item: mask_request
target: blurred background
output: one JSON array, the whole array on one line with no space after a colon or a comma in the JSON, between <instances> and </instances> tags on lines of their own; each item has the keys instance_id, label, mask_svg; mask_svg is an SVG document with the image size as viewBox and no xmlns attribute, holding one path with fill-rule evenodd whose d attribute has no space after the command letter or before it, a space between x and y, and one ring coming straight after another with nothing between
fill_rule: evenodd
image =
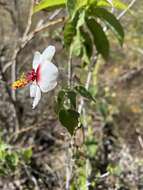
<instances>
[{"instance_id":1,"label":"blurred background","mask_svg":"<svg viewBox=\"0 0 143 190\"><path fill-rule=\"evenodd\" d=\"M64 20L60 20L59 23L34 33L35 28L39 28L50 21L65 18L66 12L64 8L59 9L55 11L42 11L33 15L30 29L28 23L31 4L31 0L0 0L0 125L1 135L4 142L18 149L32 147L32 155L30 163L22 167L17 167L14 172L10 172L9 175L1 175L0 182L0 189L5 190L19 189L22 190L26 189L61 190L65 189L67 167L67 151L69 151L69 136L67 131L60 124L54 110L54 104L57 93L61 86L66 86L67 76L67 53L63 46L63 34ZM104 111L103 115L98 113L98 108L91 103L86 102L86 123L88 127L85 141L83 143L81 131L77 132L75 139L77 150L75 156L75 165L73 171L71 183L71 190L86 190L83 184L85 180L89 182L89 189L132 190L143 190L143 112L143 20L143 4L141 0L137 0L129 11L120 19L125 31L125 40L123 48L119 47L115 39L111 37L111 50L109 62L105 63L101 59L98 77L98 84ZM56 52L53 62L58 66L60 73L57 88L47 94L43 94L40 103L36 109L32 111L32 100L29 95L29 87L23 88L13 92L11 88L12 81L23 73L31 70L33 56L35 51L42 51L50 44L56 46ZM74 58L74 80L80 80L81 83L85 83L86 74L86 70L79 69L79 60ZM96 90L94 86L97 82L96 74L97 70L94 70L90 90L96 94ZM103 127L103 122L105 114L108 114L109 120ZM85 171L90 174L88 180L85 175ZM114 13L118 16L119 11ZM128 3L131 1L124 1Z\"/></svg>"}]
</instances>

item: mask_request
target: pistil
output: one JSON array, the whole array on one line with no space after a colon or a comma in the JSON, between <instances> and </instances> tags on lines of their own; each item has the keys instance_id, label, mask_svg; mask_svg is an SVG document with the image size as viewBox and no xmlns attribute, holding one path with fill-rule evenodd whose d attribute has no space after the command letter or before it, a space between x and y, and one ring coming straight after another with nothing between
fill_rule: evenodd
<instances>
[{"instance_id":1,"label":"pistil","mask_svg":"<svg viewBox=\"0 0 143 190\"><path fill-rule=\"evenodd\" d=\"M21 75L20 79L16 80L18 81L13 82L12 87L14 89L25 87L26 85L32 82L36 79L36 74L34 69L31 70L33 71L28 72L26 75L24 74Z\"/></svg>"}]
</instances>

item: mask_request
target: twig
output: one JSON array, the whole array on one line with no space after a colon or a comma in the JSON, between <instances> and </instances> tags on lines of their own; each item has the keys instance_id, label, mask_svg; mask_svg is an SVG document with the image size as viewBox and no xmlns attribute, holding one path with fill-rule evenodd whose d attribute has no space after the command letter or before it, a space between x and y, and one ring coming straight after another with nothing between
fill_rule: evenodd
<instances>
[{"instance_id":1,"label":"twig","mask_svg":"<svg viewBox=\"0 0 143 190\"><path fill-rule=\"evenodd\" d=\"M70 167L69 163L67 163L66 166L66 190L69 190L71 177L71 172L69 167ZM69 162L71 161L66 161Z\"/></svg>"},{"instance_id":2,"label":"twig","mask_svg":"<svg viewBox=\"0 0 143 190\"><path fill-rule=\"evenodd\" d=\"M53 20L62 10L62 8L57 10L49 17L49 20Z\"/></svg>"},{"instance_id":3,"label":"twig","mask_svg":"<svg viewBox=\"0 0 143 190\"><path fill-rule=\"evenodd\" d=\"M34 4L34 0L31 0L31 3L29 13L28 19L27 26L23 35L23 39L26 37L30 30L32 21L33 8Z\"/></svg>"},{"instance_id":4,"label":"twig","mask_svg":"<svg viewBox=\"0 0 143 190\"><path fill-rule=\"evenodd\" d=\"M65 20L65 18L60 18L58 19L53 21L47 22L49 23L44 24L38 28L37 28L32 32L28 35L27 39L29 42L29 38L31 40L35 35L36 34L50 27L64 22Z\"/></svg>"},{"instance_id":5,"label":"twig","mask_svg":"<svg viewBox=\"0 0 143 190\"><path fill-rule=\"evenodd\" d=\"M11 139L8 141L12 141L10 140L14 138L14 137L26 132L33 130L37 130L41 129L41 127L37 127L32 126L25 128L24 128L11 135L9 139Z\"/></svg>"},{"instance_id":6,"label":"twig","mask_svg":"<svg viewBox=\"0 0 143 190\"><path fill-rule=\"evenodd\" d=\"M66 190L69 190L70 188L70 182L72 177L72 173L74 162L73 158L72 160L73 156L73 140L71 135L69 145L67 149L66 164ZM68 64L68 86L70 89L72 82L72 53L70 49L69 53Z\"/></svg>"},{"instance_id":7,"label":"twig","mask_svg":"<svg viewBox=\"0 0 143 190\"><path fill-rule=\"evenodd\" d=\"M96 177L96 178L100 179L108 177L110 174L111 173L107 172L101 175L102 176Z\"/></svg>"},{"instance_id":8,"label":"twig","mask_svg":"<svg viewBox=\"0 0 143 190\"><path fill-rule=\"evenodd\" d=\"M66 190L69 190L70 188L70 184L72 176L73 167L74 163L73 154L73 144L72 137L70 137L70 141L68 146L66 150L67 151L66 160Z\"/></svg>"},{"instance_id":9,"label":"twig","mask_svg":"<svg viewBox=\"0 0 143 190\"><path fill-rule=\"evenodd\" d=\"M134 4L136 1L137 0L132 0L126 9L120 13L117 17L117 19L121 19L127 12Z\"/></svg>"},{"instance_id":10,"label":"twig","mask_svg":"<svg viewBox=\"0 0 143 190\"><path fill-rule=\"evenodd\" d=\"M138 140L139 143L141 148L143 149L143 140L139 129L136 129L136 133Z\"/></svg>"},{"instance_id":11,"label":"twig","mask_svg":"<svg viewBox=\"0 0 143 190\"><path fill-rule=\"evenodd\" d=\"M66 164L66 190L69 190L70 188L71 174L72 176L73 164L74 160L72 160L73 154L72 156L73 152L73 144L72 137L70 137L70 141L69 145L67 149L67 155L66 159L67 157ZM71 87L72 79L72 54L70 50L69 54L68 63L68 85L69 89Z\"/></svg>"},{"instance_id":12,"label":"twig","mask_svg":"<svg viewBox=\"0 0 143 190\"><path fill-rule=\"evenodd\" d=\"M138 137L138 140L142 149L143 149L143 140L140 134Z\"/></svg>"}]
</instances>

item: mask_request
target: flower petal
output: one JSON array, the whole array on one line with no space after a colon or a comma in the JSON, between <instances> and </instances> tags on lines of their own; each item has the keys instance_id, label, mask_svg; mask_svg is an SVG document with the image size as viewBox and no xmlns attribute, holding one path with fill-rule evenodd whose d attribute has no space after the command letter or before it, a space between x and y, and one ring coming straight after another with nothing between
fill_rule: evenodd
<instances>
[{"instance_id":1,"label":"flower petal","mask_svg":"<svg viewBox=\"0 0 143 190\"><path fill-rule=\"evenodd\" d=\"M33 68L36 72L38 66L40 63L41 57L41 53L37 51L36 51L34 55L33 62Z\"/></svg>"},{"instance_id":2,"label":"flower petal","mask_svg":"<svg viewBox=\"0 0 143 190\"><path fill-rule=\"evenodd\" d=\"M37 81L38 84L42 92L47 92L55 88L57 84L58 72L58 68L52 63L48 61L44 61L41 65L39 72L39 81Z\"/></svg>"},{"instance_id":3,"label":"flower petal","mask_svg":"<svg viewBox=\"0 0 143 190\"><path fill-rule=\"evenodd\" d=\"M42 60L47 60L51 61L55 53L55 47L51 45L49 46L43 51L42 56Z\"/></svg>"},{"instance_id":4,"label":"flower petal","mask_svg":"<svg viewBox=\"0 0 143 190\"><path fill-rule=\"evenodd\" d=\"M33 84L30 85L30 97L32 98L36 96L36 93L37 85L33 83Z\"/></svg>"},{"instance_id":5,"label":"flower petal","mask_svg":"<svg viewBox=\"0 0 143 190\"><path fill-rule=\"evenodd\" d=\"M36 87L36 92L33 102L32 109L34 109L38 104L41 98L41 91L39 87L37 85Z\"/></svg>"}]
</instances>

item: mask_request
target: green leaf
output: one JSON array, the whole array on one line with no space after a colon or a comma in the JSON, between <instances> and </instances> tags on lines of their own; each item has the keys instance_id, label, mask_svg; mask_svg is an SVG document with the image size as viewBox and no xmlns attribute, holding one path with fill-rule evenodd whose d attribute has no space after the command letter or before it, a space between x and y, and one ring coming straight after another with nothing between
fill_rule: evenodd
<instances>
[{"instance_id":1,"label":"green leaf","mask_svg":"<svg viewBox=\"0 0 143 190\"><path fill-rule=\"evenodd\" d=\"M81 86L76 86L75 89L80 95L90 100L93 100L95 103L96 101L92 95L85 87Z\"/></svg>"},{"instance_id":2,"label":"green leaf","mask_svg":"<svg viewBox=\"0 0 143 190\"><path fill-rule=\"evenodd\" d=\"M92 55L93 51L92 41L88 32L86 32L82 29L81 28L81 33L82 37L84 40L83 41L83 45L85 49L85 54L87 55L83 55L88 57L88 63ZM84 60L84 57L83 58Z\"/></svg>"},{"instance_id":3,"label":"green leaf","mask_svg":"<svg viewBox=\"0 0 143 190\"><path fill-rule=\"evenodd\" d=\"M9 168L14 169L16 169L14 168L18 165L19 159L18 155L15 153L8 153L5 157L6 163L8 164Z\"/></svg>"},{"instance_id":4,"label":"green leaf","mask_svg":"<svg viewBox=\"0 0 143 190\"><path fill-rule=\"evenodd\" d=\"M56 103L55 108L56 113L58 114L61 109L64 109L64 107L68 107L74 109L76 109L76 95L77 95L75 91L66 89L59 91Z\"/></svg>"},{"instance_id":5,"label":"green leaf","mask_svg":"<svg viewBox=\"0 0 143 190\"><path fill-rule=\"evenodd\" d=\"M9 148L11 147L9 145L4 143L5 142L1 142L0 145L0 151L4 151Z\"/></svg>"},{"instance_id":6,"label":"green leaf","mask_svg":"<svg viewBox=\"0 0 143 190\"><path fill-rule=\"evenodd\" d=\"M35 13L40 11L44 9L55 8L62 7L60 6L65 6L66 0L42 0L39 4L34 6L33 13Z\"/></svg>"},{"instance_id":7,"label":"green leaf","mask_svg":"<svg viewBox=\"0 0 143 190\"><path fill-rule=\"evenodd\" d=\"M104 20L107 25L114 33L118 39L121 45L123 44L124 36L124 31L122 25L120 23L113 14L106 10L107 9L101 8L92 8L92 6L89 10L89 14L90 16L94 16Z\"/></svg>"},{"instance_id":8,"label":"green leaf","mask_svg":"<svg viewBox=\"0 0 143 190\"><path fill-rule=\"evenodd\" d=\"M77 126L78 126L79 118L80 117L79 113L75 111L70 109L66 110L67 109L62 109L61 111L60 109L59 116L59 120L63 126L67 128L68 132L72 135L74 134L74 131Z\"/></svg>"},{"instance_id":9,"label":"green leaf","mask_svg":"<svg viewBox=\"0 0 143 190\"><path fill-rule=\"evenodd\" d=\"M78 0L67 0L67 9L70 16L72 17L73 14L76 9L76 1Z\"/></svg>"},{"instance_id":10,"label":"green leaf","mask_svg":"<svg viewBox=\"0 0 143 190\"><path fill-rule=\"evenodd\" d=\"M77 30L85 24L85 13L86 15L85 11L83 11L79 13L79 15L76 27L77 29Z\"/></svg>"},{"instance_id":11,"label":"green leaf","mask_svg":"<svg viewBox=\"0 0 143 190\"><path fill-rule=\"evenodd\" d=\"M76 11L87 5L88 5L88 0L67 0L67 7L70 17L72 17L73 18L76 13Z\"/></svg>"},{"instance_id":12,"label":"green leaf","mask_svg":"<svg viewBox=\"0 0 143 190\"><path fill-rule=\"evenodd\" d=\"M77 19L76 22L76 34L73 39L73 43L71 45L71 50L70 48L71 53L75 55L76 56L80 56L82 53L82 48L83 50L82 45L83 39L81 35L80 28L84 25L85 21L85 11L81 11L83 12L78 13L80 12L77 12L78 17L75 19Z\"/></svg>"},{"instance_id":13,"label":"green leaf","mask_svg":"<svg viewBox=\"0 0 143 190\"><path fill-rule=\"evenodd\" d=\"M87 18L86 23L89 29L92 34L94 39L94 43L96 47L97 51L97 52L101 54L105 60L107 60L109 55L109 43L105 33L100 25L101 24L99 24L92 18Z\"/></svg>"},{"instance_id":14,"label":"green leaf","mask_svg":"<svg viewBox=\"0 0 143 190\"><path fill-rule=\"evenodd\" d=\"M88 5L88 0L77 0L77 9L78 9L87 5Z\"/></svg>"},{"instance_id":15,"label":"green leaf","mask_svg":"<svg viewBox=\"0 0 143 190\"><path fill-rule=\"evenodd\" d=\"M98 89L97 85L93 84L91 86L90 84L89 91L91 92L92 96L96 97L98 93Z\"/></svg>"},{"instance_id":16,"label":"green leaf","mask_svg":"<svg viewBox=\"0 0 143 190\"><path fill-rule=\"evenodd\" d=\"M75 35L76 35L76 31L75 24L71 21L69 22L67 22L64 28L64 43L66 48L70 47L71 44Z\"/></svg>"},{"instance_id":17,"label":"green leaf","mask_svg":"<svg viewBox=\"0 0 143 190\"><path fill-rule=\"evenodd\" d=\"M98 1L97 2L97 6L106 7L104 6L112 7L113 6L115 8L123 10L127 8L128 7L127 4L124 3L119 0L112 0L112 4L107 0L100 0Z\"/></svg>"},{"instance_id":18,"label":"green leaf","mask_svg":"<svg viewBox=\"0 0 143 190\"><path fill-rule=\"evenodd\" d=\"M55 101L54 108L56 114L58 114L60 109L62 109L64 107L64 103L66 94L66 91L62 89L62 90L59 91L57 98Z\"/></svg>"},{"instance_id":19,"label":"green leaf","mask_svg":"<svg viewBox=\"0 0 143 190\"><path fill-rule=\"evenodd\" d=\"M32 156L32 148L30 147L31 148L26 148L28 149L24 150L23 155L24 160L27 162L29 162Z\"/></svg>"},{"instance_id":20,"label":"green leaf","mask_svg":"<svg viewBox=\"0 0 143 190\"><path fill-rule=\"evenodd\" d=\"M57 99L58 105L60 108L62 107L64 102L64 98L66 93L64 90L60 90L62 91L59 91Z\"/></svg>"},{"instance_id":21,"label":"green leaf","mask_svg":"<svg viewBox=\"0 0 143 190\"><path fill-rule=\"evenodd\" d=\"M77 95L75 91L71 90L67 92L67 96L70 101L71 105L73 109L76 109L76 97Z\"/></svg>"},{"instance_id":22,"label":"green leaf","mask_svg":"<svg viewBox=\"0 0 143 190\"><path fill-rule=\"evenodd\" d=\"M97 103L97 107L100 112L105 119L109 114L108 105L108 104L105 100L101 100L101 101Z\"/></svg>"},{"instance_id":23,"label":"green leaf","mask_svg":"<svg viewBox=\"0 0 143 190\"><path fill-rule=\"evenodd\" d=\"M74 35L73 42L71 45L71 49L70 47L71 54L75 55L76 56L80 56L82 53L82 39L79 33L78 31L78 33L75 37Z\"/></svg>"}]
</instances>

